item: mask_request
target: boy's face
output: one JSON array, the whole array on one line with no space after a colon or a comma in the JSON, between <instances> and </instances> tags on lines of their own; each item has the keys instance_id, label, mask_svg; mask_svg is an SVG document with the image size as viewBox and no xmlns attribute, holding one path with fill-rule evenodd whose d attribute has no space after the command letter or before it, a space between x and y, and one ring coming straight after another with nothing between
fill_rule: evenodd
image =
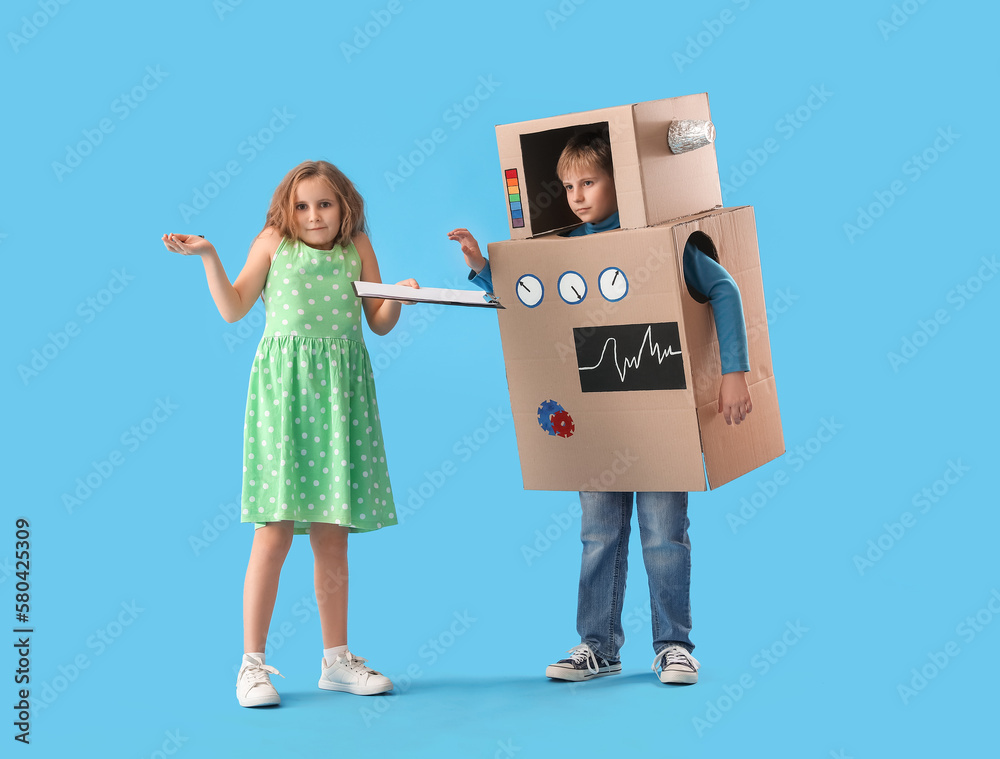
<instances>
[{"instance_id":1,"label":"boy's face","mask_svg":"<svg viewBox=\"0 0 1000 759\"><path fill-rule=\"evenodd\" d=\"M613 178L602 169L585 166L570 170L562 177L568 203L572 211L584 222L598 223L606 219L618 210L616 192Z\"/></svg>"}]
</instances>

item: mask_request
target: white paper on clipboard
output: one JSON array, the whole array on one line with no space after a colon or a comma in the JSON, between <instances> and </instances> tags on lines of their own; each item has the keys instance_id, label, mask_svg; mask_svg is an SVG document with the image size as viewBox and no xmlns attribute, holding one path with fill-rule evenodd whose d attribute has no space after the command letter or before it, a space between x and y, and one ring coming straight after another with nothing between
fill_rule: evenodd
<instances>
[{"instance_id":1,"label":"white paper on clipboard","mask_svg":"<svg viewBox=\"0 0 1000 759\"><path fill-rule=\"evenodd\" d=\"M461 290L427 287L414 288L398 285L360 281L352 282L357 297L369 297L425 303L492 308L500 309L504 308L496 297L479 290Z\"/></svg>"}]
</instances>

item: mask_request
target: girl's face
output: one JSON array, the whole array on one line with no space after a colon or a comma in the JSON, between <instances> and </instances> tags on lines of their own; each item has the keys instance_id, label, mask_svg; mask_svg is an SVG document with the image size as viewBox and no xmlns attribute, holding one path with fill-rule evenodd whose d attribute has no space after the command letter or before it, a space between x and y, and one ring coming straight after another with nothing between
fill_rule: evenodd
<instances>
[{"instance_id":1,"label":"girl's face","mask_svg":"<svg viewBox=\"0 0 1000 759\"><path fill-rule=\"evenodd\" d=\"M312 176L300 181L295 189L293 222L297 236L308 246L329 251L340 234L341 216L341 207L333 189L322 177Z\"/></svg>"}]
</instances>

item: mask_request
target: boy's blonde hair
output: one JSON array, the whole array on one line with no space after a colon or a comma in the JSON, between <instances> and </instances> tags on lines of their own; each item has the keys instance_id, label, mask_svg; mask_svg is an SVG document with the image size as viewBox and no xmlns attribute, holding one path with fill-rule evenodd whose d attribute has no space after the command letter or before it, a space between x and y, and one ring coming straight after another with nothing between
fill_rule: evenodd
<instances>
[{"instance_id":1,"label":"boy's blonde hair","mask_svg":"<svg viewBox=\"0 0 1000 759\"><path fill-rule=\"evenodd\" d=\"M335 245L347 246L355 235L367 231L363 200L351 181L338 168L326 161L305 161L289 171L274 192L265 222L265 227L275 227L283 236L294 240L298 239L293 223L295 194L296 188L302 180L313 177L320 177L328 183L340 205L341 219L339 234L334 241Z\"/></svg>"},{"instance_id":2,"label":"boy's blonde hair","mask_svg":"<svg viewBox=\"0 0 1000 759\"><path fill-rule=\"evenodd\" d=\"M557 174L561 180L570 170L589 170L598 169L605 172L608 176L613 178L613 168L610 142L608 133L591 131L575 135L568 141L559 158L557 165Z\"/></svg>"}]
</instances>

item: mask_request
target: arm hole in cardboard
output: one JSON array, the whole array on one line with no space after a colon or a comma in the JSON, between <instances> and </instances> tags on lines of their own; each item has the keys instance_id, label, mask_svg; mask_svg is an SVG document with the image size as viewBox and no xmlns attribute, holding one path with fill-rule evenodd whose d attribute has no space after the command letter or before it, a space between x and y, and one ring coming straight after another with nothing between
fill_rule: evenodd
<instances>
[{"instance_id":1,"label":"arm hole in cardboard","mask_svg":"<svg viewBox=\"0 0 1000 759\"><path fill-rule=\"evenodd\" d=\"M709 236L700 230L695 230L688 238L685 245L685 249L689 243L721 265L715 244ZM709 298L695 289L688 283L686 283L687 289L692 298L698 302L703 304L709 302Z\"/></svg>"}]
</instances>

